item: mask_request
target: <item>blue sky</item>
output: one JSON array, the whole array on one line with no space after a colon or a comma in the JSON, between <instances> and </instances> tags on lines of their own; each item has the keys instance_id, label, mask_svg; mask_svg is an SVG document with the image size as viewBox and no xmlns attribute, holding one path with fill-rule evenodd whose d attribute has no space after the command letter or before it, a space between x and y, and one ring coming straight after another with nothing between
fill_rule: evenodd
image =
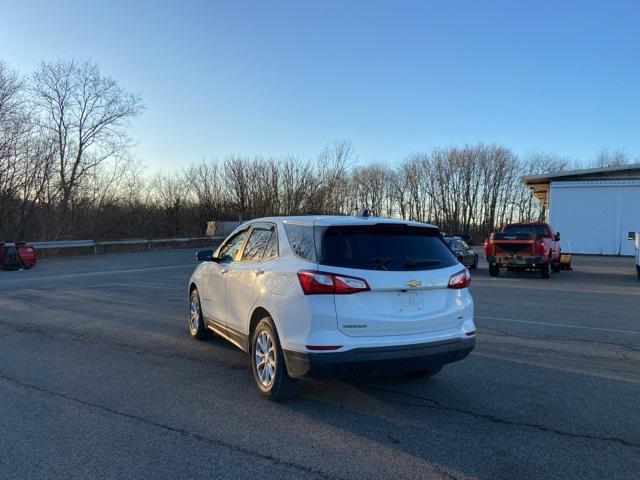
<instances>
[{"instance_id":1,"label":"blue sky","mask_svg":"<svg viewBox=\"0 0 640 480\"><path fill-rule=\"evenodd\" d=\"M577 160L590 160L601 148L623 149L634 158L640 153L640 2L536 1L334 1L122 2L0 0L0 58L25 74L32 71L40 61L67 58L91 59L124 87L141 94L147 109L135 122L130 134L137 140L136 155L151 168L174 169L201 158L231 153L274 155L293 153L312 158L333 139L350 138L361 161L395 162L413 152L446 145L482 142L504 144L518 153L548 151Z\"/></svg>"}]
</instances>

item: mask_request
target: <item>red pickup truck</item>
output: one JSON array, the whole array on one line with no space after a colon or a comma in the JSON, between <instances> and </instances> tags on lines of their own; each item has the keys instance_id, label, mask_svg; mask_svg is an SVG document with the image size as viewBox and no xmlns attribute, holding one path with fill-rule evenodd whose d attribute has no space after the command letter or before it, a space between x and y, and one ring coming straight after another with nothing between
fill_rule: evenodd
<instances>
[{"instance_id":1,"label":"red pickup truck","mask_svg":"<svg viewBox=\"0 0 640 480\"><path fill-rule=\"evenodd\" d=\"M489 238L485 241L484 248L490 275L495 277L499 276L501 267L510 270L540 270L542 278L550 278L552 272L559 272L561 268L560 257L561 251L559 233L555 233L548 224L541 222L532 222L530 223L514 223L505 225L497 232L491 234Z\"/></svg>"},{"instance_id":2,"label":"red pickup truck","mask_svg":"<svg viewBox=\"0 0 640 480\"><path fill-rule=\"evenodd\" d=\"M30 269L36 264L36 252L32 244L28 244L24 242L6 243L0 241L0 270L11 270Z\"/></svg>"}]
</instances>

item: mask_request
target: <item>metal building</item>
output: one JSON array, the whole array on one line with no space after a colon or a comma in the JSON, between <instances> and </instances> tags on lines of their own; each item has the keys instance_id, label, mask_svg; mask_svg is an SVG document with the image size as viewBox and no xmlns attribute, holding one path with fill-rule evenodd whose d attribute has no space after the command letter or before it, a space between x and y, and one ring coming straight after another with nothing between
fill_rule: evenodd
<instances>
[{"instance_id":1,"label":"metal building","mask_svg":"<svg viewBox=\"0 0 640 480\"><path fill-rule=\"evenodd\" d=\"M578 170L523 177L523 181L529 188L532 193L547 209L547 220L556 231L561 233L563 251L583 254L634 255L634 243L628 239L629 232L640 231L640 163L626 166Z\"/></svg>"}]
</instances>

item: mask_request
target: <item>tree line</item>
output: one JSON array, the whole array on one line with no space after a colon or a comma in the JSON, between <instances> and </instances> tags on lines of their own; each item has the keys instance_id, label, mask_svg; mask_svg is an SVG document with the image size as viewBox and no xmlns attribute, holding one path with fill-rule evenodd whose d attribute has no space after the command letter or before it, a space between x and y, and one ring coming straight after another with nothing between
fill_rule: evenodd
<instances>
[{"instance_id":1,"label":"tree line","mask_svg":"<svg viewBox=\"0 0 640 480\"><path fill-rule=\"evenodd\" d=\"M101 239L203 235L209 220L240 220L272 215L352 214L366 207L375 214L433 223L450 233L468 233L479 239L505 222L543 219L545 211L519 180L524 175L563 170L571 165L567 160L541 153L520 157L504 146L483 144L449 147L414 153L393 164L359 161L351 143L345 139L330 144L314 158L229 155L221 159L201 160L178 172L147 174L143 165L131 156L132 141L126 133L130 124L144 109L140 96L127 92L90 62L60 61L42 64L31 76L24 77L0 62L0 240ZM602 166L629 163L629 158L623 152L602 152L593 163Z\"/></svg>"}]
</instances>

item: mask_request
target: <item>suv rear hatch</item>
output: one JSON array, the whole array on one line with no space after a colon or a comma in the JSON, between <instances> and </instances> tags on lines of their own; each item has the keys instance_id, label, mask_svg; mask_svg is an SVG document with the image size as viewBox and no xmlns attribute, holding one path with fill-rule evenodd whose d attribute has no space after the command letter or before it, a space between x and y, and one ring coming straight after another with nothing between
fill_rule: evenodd
<instances>
[{"instance_id":1,"label":"suv rear hatch","mask_svg":"<svg viewBox=\"0 0 640 480\"><path fill-rule=\"evenodd\" d=\"M460 294L458 290L447 288L450 277L464 268L445 244L436 228L392 223L380 223L371 225L316 227L317 256L320 270L362 278L368 283L370 290L351 294L334 295L338 327L345 334L351 336L373 336L402 335L437 331L454 328L461 323L465 305L459 300Z\"/></svg>"}]
</instances>

